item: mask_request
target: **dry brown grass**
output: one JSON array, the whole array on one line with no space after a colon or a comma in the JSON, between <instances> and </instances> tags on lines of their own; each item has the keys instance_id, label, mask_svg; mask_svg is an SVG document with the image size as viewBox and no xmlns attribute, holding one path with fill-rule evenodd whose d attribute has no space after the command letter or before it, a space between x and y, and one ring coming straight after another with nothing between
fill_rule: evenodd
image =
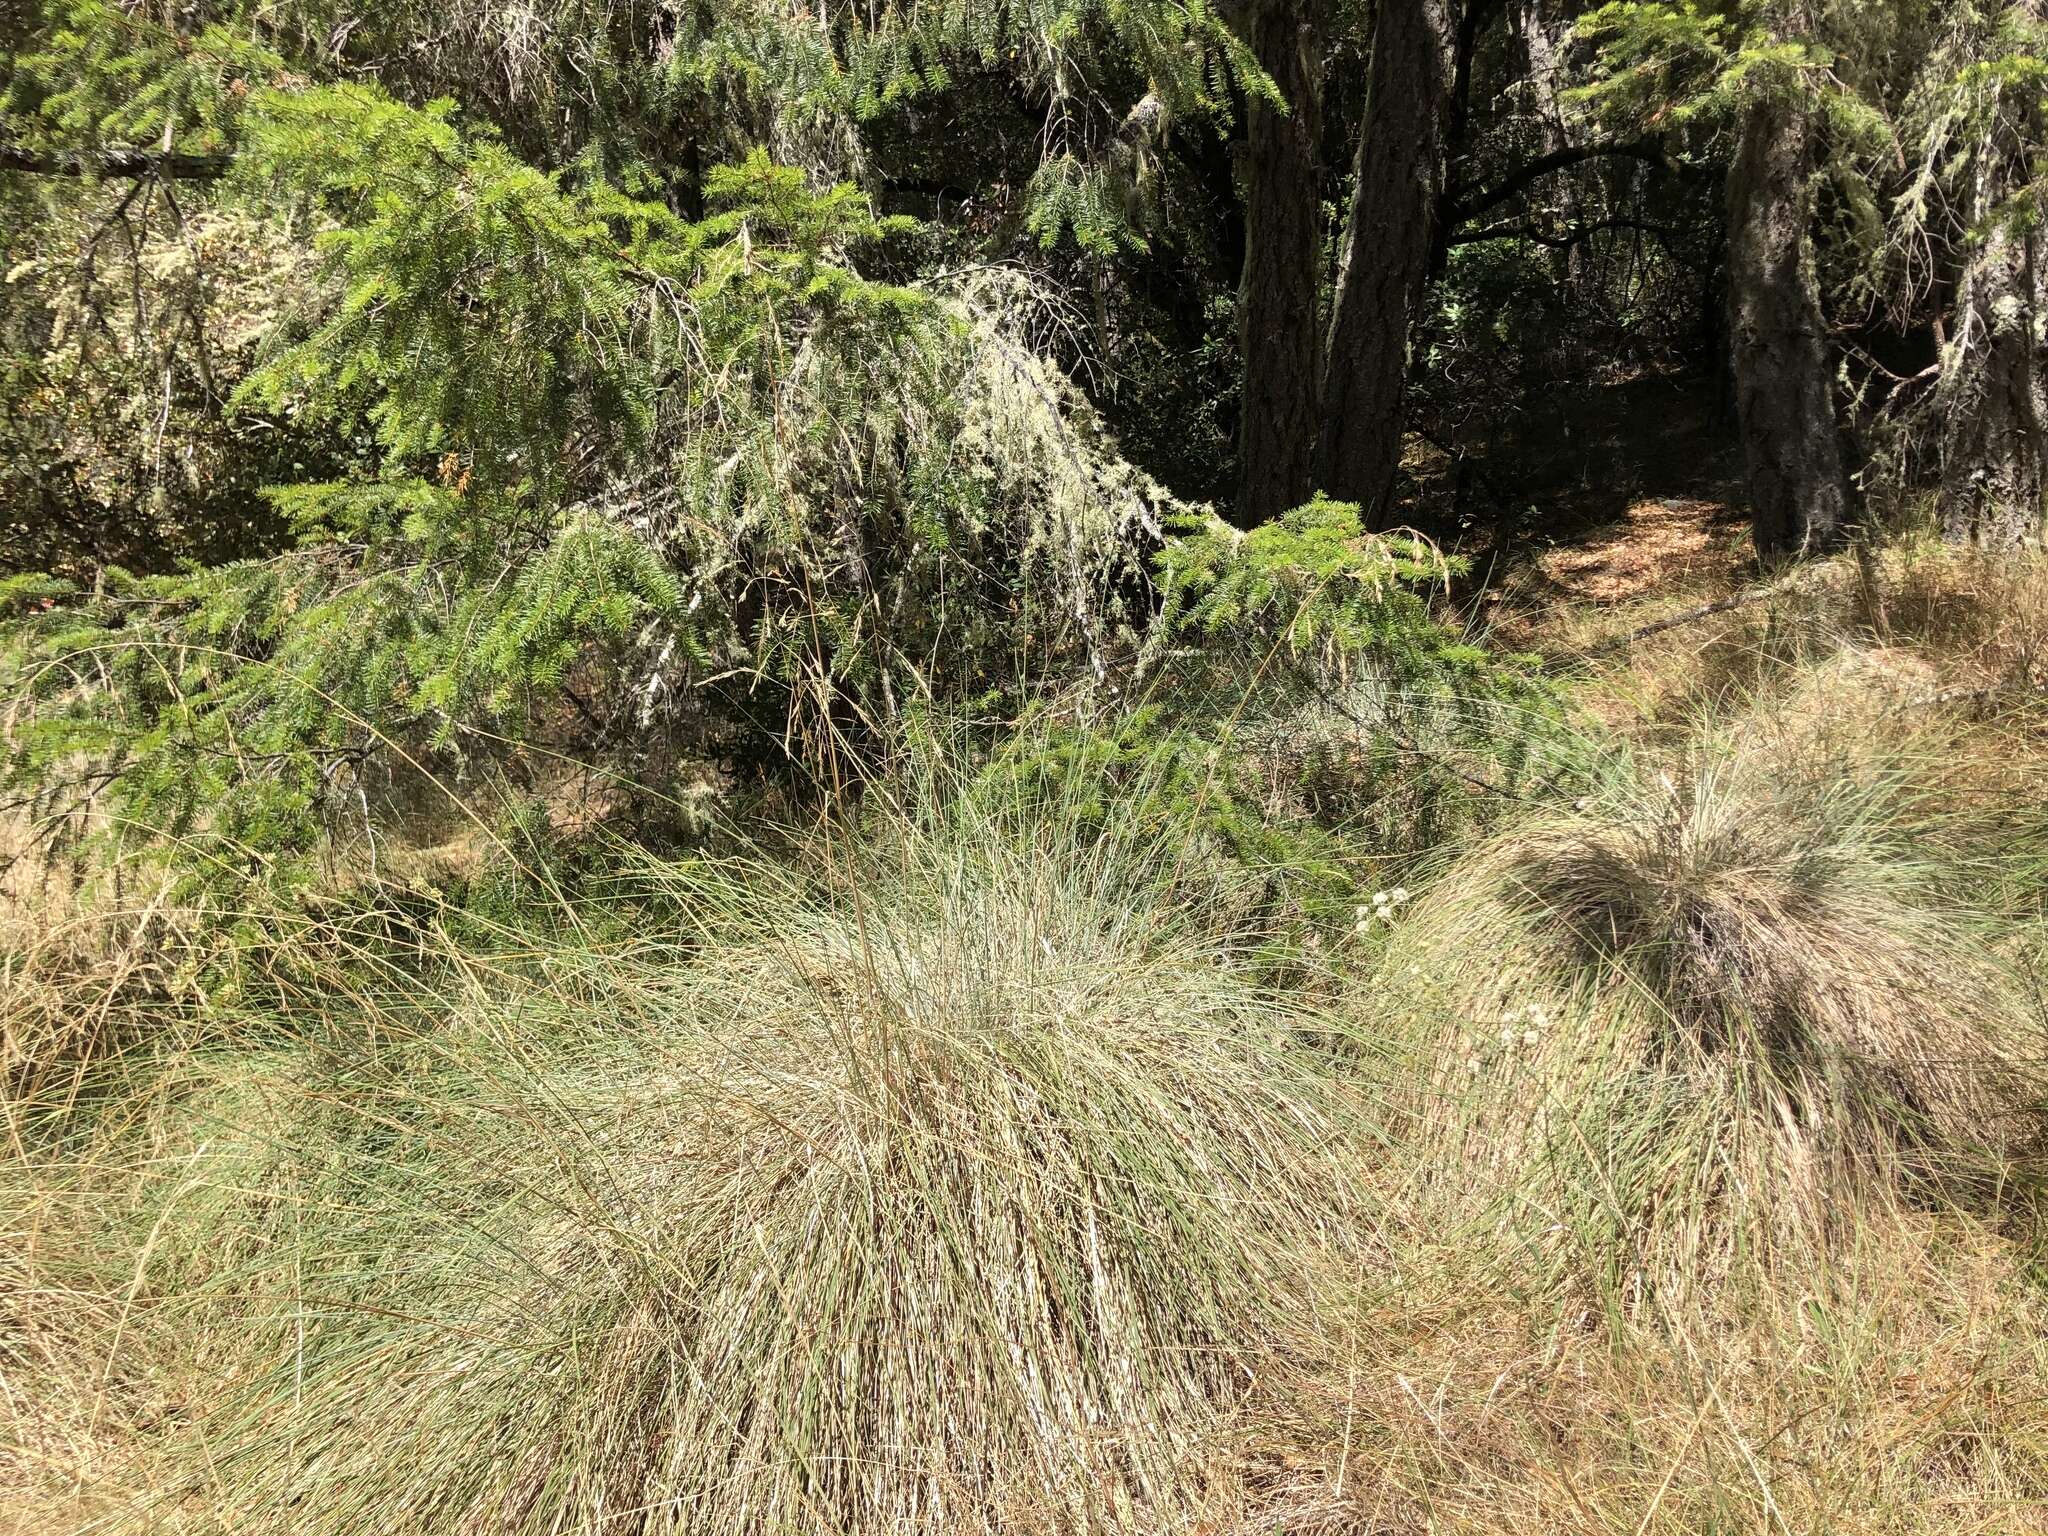
<instances>
[{"instance_id":1,"label":"dry brown grass","mask_svg":"<svg viewBox=\"0 0 2048 1536\"><path fill-rule=\"evenodd\" d=\"M159 1023L169 1029L190 1018L190 1010L164 1006L173 997L193 995L189 977L179 973L190 954L191 916L172 901L169 878L159 869L128 862L117 868L98 866L88 857L55 855L19 821L0 821L0 1135L19 1147L25 1115L62 1111L76 1100L94 1063L126 1046Z\"/></svg>"},{"instance_id":2,"label":"dry brown grass","mask_svg":"<svg viewBox=\"0 0 2048 1536\"><path fill-rule=\"evenodd\" d=\"M1527 818L1459 856L1387 944L1377 1008L1389 1034L1410 1036L1417 1176L1466 1201L1510 1197L1530 1220L1562 1202L1603 1231L1612 1275L1651 1291L1713 1283L1755 1245L1824 1248L1857 1201L1996 1188L2039 1161L2048 1043L2038 992L2007 942L2031 931L2035 908L1976 882L1984 830L1926 791L1914 768L1870 747L1857 757L1808 758L1805 737L1754 731L1744 720L1734 730L1701 733L1682 757L1651 757L1574 807ZM2040 817L1991 867L2014 873L2039 868ZM1550 1235L1582 1241L1572 1220ZM1575 1262L1546 1240L1553 1263Z\"/></svg>"},{"instance_id":3,"label":"dry brown grass","mask_svg":"<svg viewBox=\"0 0 2048 1536\"><path fill-rule=\"evenodd\" d=\"M2048 1295L2039 1278L2036 1208L2048 1083L2039 975L2042 743L2032 695L2048 568L1919 550L1888 553L1874 583L1849 560L1810 573L1774 602L1710 617L1602 658L1585 673L1584 695L1623 732L1608 787L1463 851L1387 935L1364 1011L1410 1043L1382 1084L1395 1113L1380 1185L1393 1284L1363 1293L1334 1360L1246 1452L1253 1502L1233 1512L1244 1530L1349 1533L2032 1532L2048 1531ZM1575 651L1728 590L1711 578L1703 591L1598 613L1573 605L1548 638Z\"/></svg>"},{"instance_id":4,"label":"dry brown grass","mask_svg":"<svg viewBox=\"0 0 2048 1536\"><path fill-rule=\"evenodd\" d=\"M1672 630L1588 666L1582 686L1621 727L1603 786L1469 845L1370 948L1371 966L1280 998L1248 979L1221 931L1151 904L1148 858L1118 871L1055 844L940 843L692 879L696 931L554 952L538 972L459 952L357 1051L226 1038L140 1078L91 1138L15 1145L0 1185L0 1508L25 1531L358 1532L957 1529L1319 1535L2048 1532L2048 1311L2031 1200L2047 1086L2037 985L2043 895L2036 645L2048 631L2047 567L1897 550L1820 567L1778 599ZM90 1055L92 1014L132 1030L133 961L56 905L16 929L9 983L51 1060ZM1559 610L1576 646L1656 612L1634 598ZM323 1000L359 1023L388 999Z\"/></svg>"},{"instance_id":5,"label":"dry brown grass","mask_svg":"<svg viewBox=\"0 0 2048 1536\"><path fill-rule=\"evenodd\" d=\"M1821 1266L1778 1272L1771 1284L1677 1311L1648 1306L1618 1318L1592 1299L1533 1292L1518 1273L1514 1253L1477 1235L1404 1251L1411 1283L1368 1303L1346 1368L1303 1388L1293 1418L1276 1422L1247 1455L1260 1504L1237 1510L1238 1530L1381 1536L1525 1536L1528 1531L1673 1536L1708 1531L1891 1533L2038 1532L2048 1528L2047 1304L2003 1237L1971 1225L1904 1211L1859 1229Z\"/></svg>"},{"instance_id":6,"label":"dry brown grass","mask_svg":"<svg viewBox=\"0 0 2048 1536\"><path fill-rule=\"evenodd\" d=\"M1800 568L1768 581L1755 580L1734 567L1696 567L1691 577L1612 604L1572 603L1548 609L1510 603L1509 633L1568 668L1584 668L1587 700L1604 719L1619 727L1681 728L1701 710L1799 688L1853 708L1874 699L1898 714L1950 709L1987 719L2038 710L2048 679L2048 554L1998 556L1909 541ZM1726 611L1707 613L1630 643L1625 637L1647 625L1752 591L1769 595ZM1813 674L1831 666L1855 681L1846 689Z\"/></svg>"},{"instance_id":7,"label":"dry brown grass","mask_svg":"<svg viewBox=\"0 0 2048 1536\"><path fill-rule=\"evenodd\" d=\"M116 1528L287 1533L513 1531L1111 1531L1182 1528L1199 1513L1214 1473L1199 1452L1255 1390L1281 1336L1316 1306L1315 1271L1366 1243L1356 1103L1304 1046L1310 1018L1242 973L1196 915L1162 905L1148 871L1069 847L972 836L891 841L794 878L770 866L674 869L673 903L700 931L610 951L569 943L507 975L479 957L450 954L436 1013L376 1018L376 999L328 998L339 1027L316 1046L209 1045L126 1101L90 1159L37 1171L49 1201L105 1212L82 1230L83 1297L67 1313L118 1375L162 1378L183 1407L131 1471L152 1493ZM139 1306L115 1337L129 1277Z\"/></svg>"},{"instance_id":8,"label":"dry brown grass","mask_svg":"<svg viewBox=\"0 0 2048 1536\"><path fill-rule=\"evenodd\" d=\"M11 1158L0 1184L0 1530L31 1536L69 1536L115 1506L109 1496L137 1444L140 1398L114 1368L109 1351L120 1324L120 1302L81 1261L83 1231L67 1202Z\"/></svg>"}]
</instances>

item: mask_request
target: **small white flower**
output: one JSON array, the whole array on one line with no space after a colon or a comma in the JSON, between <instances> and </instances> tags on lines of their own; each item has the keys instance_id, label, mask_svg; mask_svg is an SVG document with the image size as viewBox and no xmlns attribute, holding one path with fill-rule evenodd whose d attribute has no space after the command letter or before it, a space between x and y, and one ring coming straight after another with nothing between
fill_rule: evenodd
<instances>
[{"instance_id":1,"label":"small white flower","mask_svg":"<svg viewBox=\"0 0 2048 1536\"><path fill-rule=\"evenodd\" d=\"M1501 1029L1500 1034L1501 1043L1505 1047L1512 1048L1516 1038L1516 1033L1512 1026L1506 1026Z\"/></svg>"},{"instance_id":2,"label":"small white flower","mask_svg":"<svg viewBox=\"0 0 2048 1536\"><path fill-rule=\"evenodd\" d=\"M1411 898L1411 893L1404 887L1396 887L1391 894L1391 900L1396 906L1406 904Z\"/></svg>"},{"instance_id":3,"label":"small white flower","mask_svg":"<svg viewBox=\"0 0 2048 1536\"><path fill-rule=\"evenodd\" d=\"M1481 1059L1476 1055L1469 1058L1467 1062L1468 1072L1473 1075L1478 1075L1481 1070Z\"/></svg>"},{"instance_id":4,"label":"small white flower","mask_svg":"<svg viewBox=\"0 0 2048 1536\"><path fill-rule=\"evenodd\" d=\"M1523 1031L1522 1038L1523 1045L1534 1047L1540 1039L1540 1032L1534 1028Z\"/></svg>"}]
</instances>

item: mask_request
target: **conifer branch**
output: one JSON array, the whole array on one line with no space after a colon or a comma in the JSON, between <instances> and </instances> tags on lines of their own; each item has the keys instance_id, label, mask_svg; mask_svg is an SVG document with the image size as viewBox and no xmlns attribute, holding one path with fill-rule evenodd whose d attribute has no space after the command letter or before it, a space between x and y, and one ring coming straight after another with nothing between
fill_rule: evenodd
<instances>
[{"instance_id":1,"label":"conifer branch","mask_svg":"<svg viewBox=\"0 0 2048 1536\"><path fill-rule=\"evenodd\" d=\"M148 151L128 149L99 152L39 153L16 145L0 145L0 171L49 176L82 176L103 178L144 177L184 180L218 180L226 175L234 160L231 155Z\"/></svg>"},{"instance_id":2,"label":"conifer branch","mask_svg":"<svg viewBox=\"0 0 2048 1536\"><path fill-rule=\"evenodd\" d=\"M1532 158L1489 189L1453 188L1446 197L1442 228L1451 229L1505 203L1547 175L1595 159L1610 157L1635 158L1677 172L1680 168L1655 138L1621 141L1609 141L1566 147Z\"/></svg>"}]
</instances>

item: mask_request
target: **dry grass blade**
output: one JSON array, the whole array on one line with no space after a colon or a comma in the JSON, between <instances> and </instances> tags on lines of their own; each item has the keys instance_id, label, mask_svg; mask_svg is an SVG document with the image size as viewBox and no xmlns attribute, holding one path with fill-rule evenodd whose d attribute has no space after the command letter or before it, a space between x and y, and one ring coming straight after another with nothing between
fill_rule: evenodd
<instances>
[{"instance_id":1,"label":"dry grass blade","mask_svg":"<svg viewBox=\"0 0 2048 1536\"><path fill-rule=\"evenodd\" d=\"M1288 1007L1219 964L1215 942L1166 912L1106 903L1098 872L1047 848L912 841L866 854L818 894L705 868L676 872L673 896L722 935L693 961L660 949L634 959L550 956L550 984L483 997L419 1046L417 1066L287 1095L273 1118L218 1100L182 1132L204 1188L177 1196L146 1277L171 1302L151 1319L235 1373L173 1453L190 1475L156 1517L183 1511L240 1532L933 1531L1164 1528L1195 1517L1209 1473L1202 1453L1318 1296L1314 1275L1363 1231L1346 1097L1297 1047Z\"/></svg>"},{"instance_id":2,"label":"dry grass blade","mask_svg":"<svg viewBox=\"0 0 2048 1536\"><path fill-rule=\"evenodd\" d=\"M1496 1197L1529 1180L1521 1197L1553 1213L1552 1232L1619 1261L1616 1278L1696 1286L1753 1243L1809 1245L1856 1200L2005 1189L2038 1158L2044 1034L2034 1001L1985 933L1952 910L1957 881L1935 829L1919 825L1904 784L1831 773L1805 779L1740 739L1705 737L1681 777L1646 773L1575 809L1533 818L1463 855L1406 924L1390 955L1391 1011L1411 1020L1428 1092L1414 1101L1433 1181ZM1559 1202L1629 1236L1619 1250L1553 1219Z\"/></svg>"}]
</instances>

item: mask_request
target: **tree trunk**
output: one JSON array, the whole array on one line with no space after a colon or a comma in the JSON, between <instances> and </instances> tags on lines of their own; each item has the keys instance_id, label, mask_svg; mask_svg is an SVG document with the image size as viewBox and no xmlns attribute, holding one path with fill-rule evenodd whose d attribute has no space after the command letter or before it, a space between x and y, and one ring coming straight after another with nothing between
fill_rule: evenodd
<instances>
[{"instance_id":1,"label":"tree trunk","mask_svg":"<svg viewBox=\"0 0 2048 1536\"><path fill-rule=\"evenodd\" d=\"M1310 499L1316 426L1320 414L1321 344L1318 303L1320 264L1320 112L1319 31L1311 8L1294 0L1267 0L1247 19L1248 40L1289 105L1284 112L1263 101L1251 101L1247 112L1246 193L1247 238L1239 304L1243 389L1239 519L1249 527Z\"/></svg>"},{"instance_id":2,"label":"tree trunk","mask_svg":"<svg viewBox=\"0 0 2048 1536\"><path fill-rule=\"evenodd\" d=\"M1989 234L1964 271L1955 307L1955 329L1938 394L1943 436L1939 511L1945 539L2010 549L2041 538L2044 506L2044 453L2048 453L2048 379L2044 379L2042 329L2048 306L2036 236L1999 229Z\"/></svg>"},{"instance_id":3,"label":"tree trunk","mask_svg":"<svg viewBox=\"0 0 2048 1536\"><path fill-rule=\"evenodd\" d=\"M1506 33L1516 117L1525 122L1530 145L1539 156L1558 156L1571 145L1560 97L1564 85L1564 36L1570 31L1572 7L1553 0L1507 0ZM1552 303L1567 317L1587 308L1582 291L1588 262L1587 242L1580 238L1547 249L1543 257L1553 288ZM1532 209L1532 223L1562 232L1577 230L1588 223L1577 172L1569 171L1551 181L1544 209ZM1559 327L1555 349L1543 364L1553 376L1575 377L1587 370L1586 338L1581 328L1568 324Z\"/></svg>"},{"instance_id":4,"label":"tree trunk","mask_svg":"<svg viewBox=\"0 0 2048 1536\"><path fill-rule=\"evenodd\" d=\"M1355 167L1353 199L1343 238L1326 358L1323 416L1314 469L1319 487L1332 496L1360 503L1371 527L1384 524L1399 462L1410 330L1423 302L1444 180L1444 147L1455 66L1458 0L1381 0L1373 36L1366 109Z\"/></svg>"},{"instance_id":5,"label":"tree trunk","mask_svg":"<svg viewBox=\"0 0 2048 1536\"><path fill-rule=\"evenodd\" d=\"M1846 533L1849 501L1809 235L1814 146L1812 117L1795 104L1766 100L1748 107L1727 185L1729 326L1739 434L1744 448L1757 551L1769 559L1835 546Z\"/></svg>"},{"instance_id":6,"label":"tree trunk","mask_svg":"<svg viewBox=\"0 0 2048 1536\"><path fill-rule=\"evenodd\" d=\"M1569 10L1552 0L1509 0L1507 22L1511 65L1535 129L1535 149L1544 154L1564 149L1569 139L1560 102L1563 51L1558 38L1570 28Z\"/></svg>"},{"instance_id":7,"label":"tree trunk","mask_svg":"<svg viewBox=\"0 0 2048 1536\"><path fill-rule=\"evenodd\" d=\"M1543 156L1565 151L1570 141L1560 100L1563 81L1563 49L1558 38L1569 28L1570 20L1558 21L1555 13L1566 10L1554 0L1509 0L1507 22L1511 66L1518 79L1516 87L1532 131L1533 148ZM1561 298L1569 304L1570 292L1584 265L1583 241L1548 252L1549 265ZM1567 174L1554 184L1555 223L1568 230L1586 222L1575 175Z\"/></svg>"},{"instance_id":8,"label":"tree trunk","mask_svg":"<svg viewBox=\"0 0 2048 1536\"><path fill-rule=\"evenodd\" d=\"M1942 431L1939 509L1944 538L2011 550L2041 537L2048 480L2048 357L2048 280L2038 227L2019 227L2004 206L2028 176L2028 147L2039 139L2039 112L2023 105L2017 122L1997 123L1975 156L1972 217L1986 225L1981 242L1971 250L1958 284L1949 343L1935 399Z\"/></svg>"}]
</instances>

